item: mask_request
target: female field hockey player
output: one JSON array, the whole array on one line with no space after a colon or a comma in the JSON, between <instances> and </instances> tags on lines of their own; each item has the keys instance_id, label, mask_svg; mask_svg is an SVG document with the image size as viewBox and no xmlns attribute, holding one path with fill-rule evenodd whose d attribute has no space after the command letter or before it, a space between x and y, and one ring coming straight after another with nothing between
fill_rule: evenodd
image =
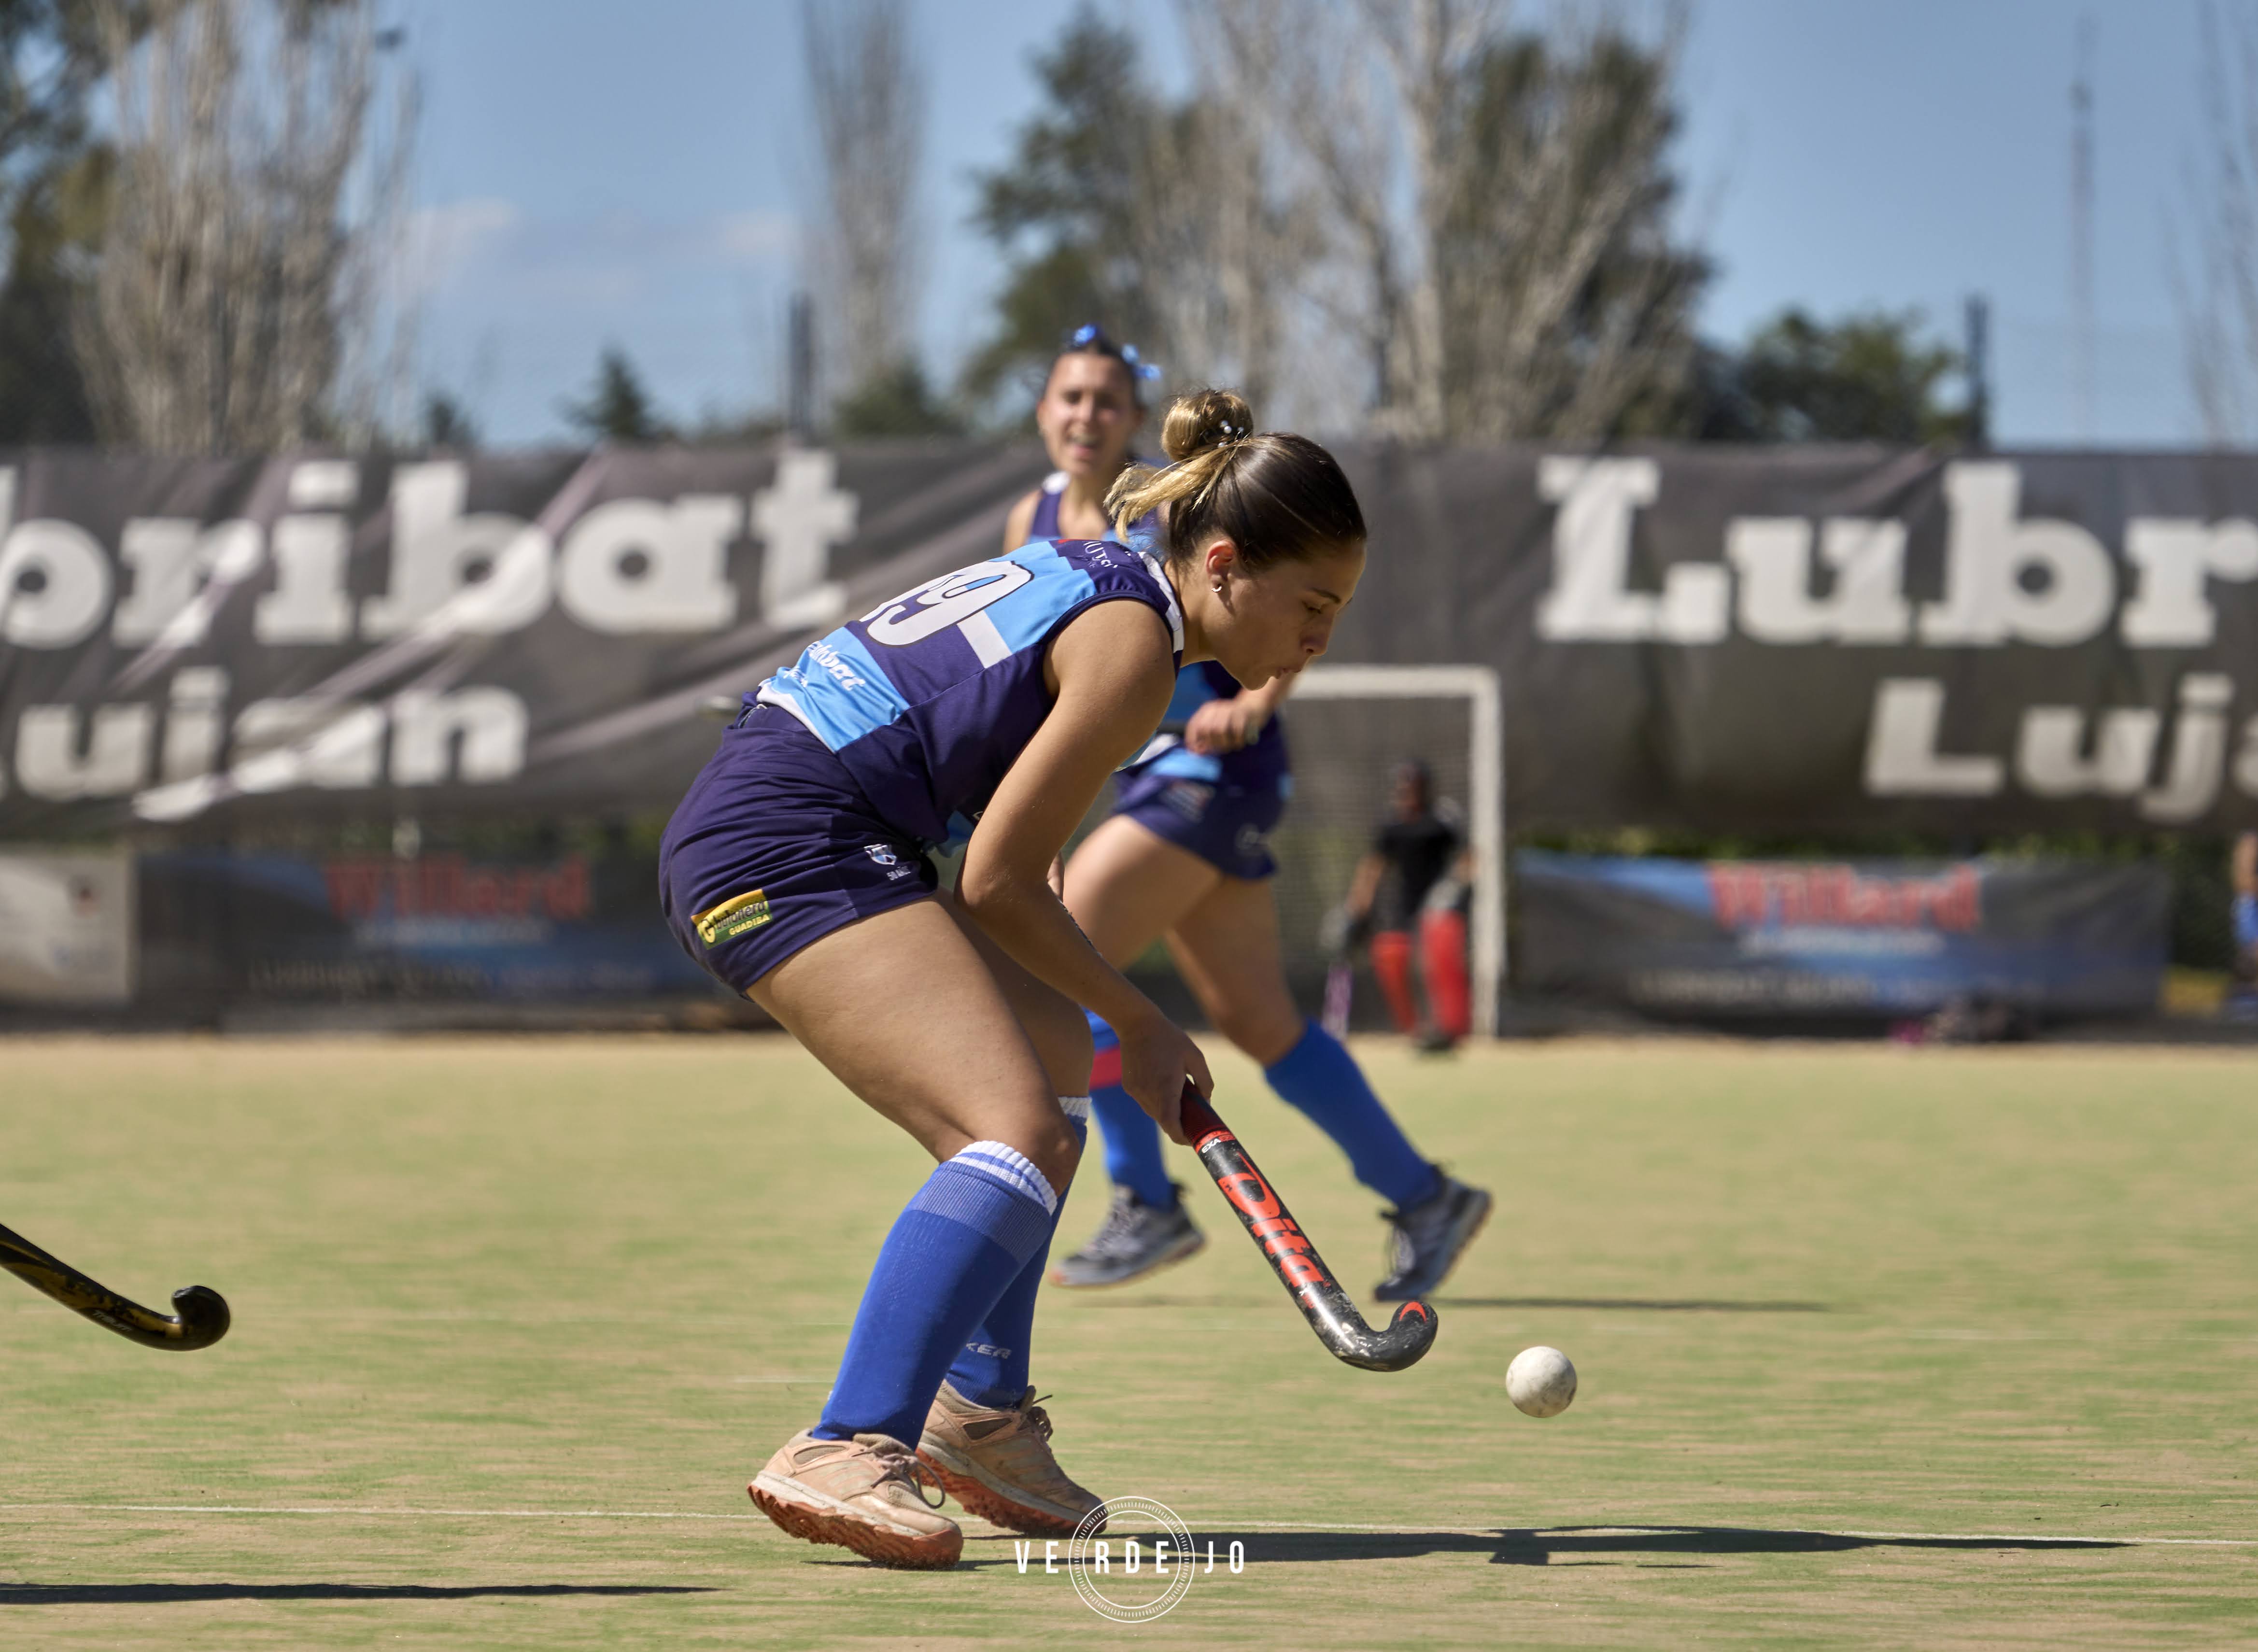
<instances>
[{"instance_id":1,"label":"female field hockey player","mask_svg":"<svg viewBox=\"0 0 2258 1652\"><path fill-rule=\"evenodd\" d=\"M865 1103L910 1133L939 1163L883 1242L821 1415L778 1450L748 1489L785 1531L895 1566L947 1567L961 1554L961 1530L922 1500L920 1467L973 1512L1029 1533L1067 1534L1099 1501L1060 1470L1028 1377L1033 1308L1060 1205L1081 1153L1092 1049L1085 1010L1118 1032L1124 1088L1177 1140L1182 1084L1211 1085L1198 1049L1087 942L1047 881L1053 861L1112 771L1142 748L1164 714L1182 663L1216 658L1248 684L1292 674L1321 653L1363 570L1365 528L1353 492L1331 457L1301 436L1253 432L1243 401L1209 391L1176 402L1166 420L1167 470L1133 469L1113 481L1107 507L1126 521L1155 512L1161 557L1108 542L1036 542L923 585L831 633L754 692L671 821L662 847L661 896L677 938L712 975L758 1003ZM929 849L969 836L955 898L940 897Z\"/></svg>"},{"instance_id":2,"label":"female field hockey player","mask_svg":"<svg viewBox=\"0 0 2258 1652\"><path fill-rule=\"evenodd\" d=\"M1445 1277L1489 1211L1490 1195L1450 1179L1410 1145L1341 1043L1295 1007L1283 972L1270 878L1277 869L1265 844L1291 790L1286 745L1276 713L1292 684L1289 675L1246 689L1213 662L1188 664L1180 671L1162 734L1117 778L1116 809L1066 864L1064 894L1067 906L1103 957L1120 967L1165 934L1177 966L1214 1026L1261 1065L1273 1088L1327 1132L1348 1156L1359 1179L1391 1203L1393 1267L1374 1294L1388 1301L1428 1293ZM1036 421L1057 471L1007 518L1005 547L1073 534L1113 532L1097 503L1125 464L1144 413L1138 398L1143 363L1090 325L1073 333L1050 369ZM1099 1054L1090 1085L1115 1195L1106 1222L1090 1242L1053 1270L1054 1282L1079 1287L1120 1284L1194 1252L1205 1243L1166 1171L1158 1128L1119 1082L1122 1059L1110 1027L1093 1015Z\"/></svg>"}]
</instances>

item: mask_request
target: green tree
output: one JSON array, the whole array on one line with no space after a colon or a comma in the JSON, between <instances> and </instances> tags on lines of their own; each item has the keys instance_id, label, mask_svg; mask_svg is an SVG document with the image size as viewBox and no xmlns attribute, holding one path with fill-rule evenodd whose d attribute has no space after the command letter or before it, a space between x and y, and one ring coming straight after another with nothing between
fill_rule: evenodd
<instances>
[{"instance_id":1,"label":"green tree","mask_svg":"<svg viewBox=\"0 0 2258 1652\"><path fill-rule=\"evenodd\" d=\"M560 403L560 412L572 429L591 441L633 444L664 441L671 433L657 409L640 376L621 347L607 344L600 358L594 383L586 401Z\"/></svg>"},{"instance_id":2,"label":"green tree","mask_svg":"<svg viewBox=\"0 0 2258 1652\"><path fill-rule=\"evenodd\" d=\"M885 370L833 404L832 422L834 432L841 437L898 437L958 435L964 429L963 422L934 394L922 367L912 359L905 359Z\"/></svg>"},{"instance_id":3,"label":"green tree","mask_svg":"<svg viewBox=\"0 0 2258 1652\"><path fill-rule=\"evenodd\" d=\"M1051 362L1064 335L1083 322L1099 321L1116 337L1144 340L1155 337L1158 321L1133 266L1111 243L1130 218L1157 108L1141 87L1136 38L1107 24L1085 2L1054 46L1033 60L1044 103L1018 132L1007 163L978 177L979 202L973 220L1006 259L1006 276L996 301L996 330L962 369L962 390L975 404L990 402L1007 386L1038 376Z\"/></svg>"},{"instance_id":4,"label":"green tree","mask_svg":"<svg viewBox=\"0 0 2258 1652\"><path fill-rule=\"evenodd\" d=\"M1792 306L1762 326L1707 386L1708 405L1697 410L1692 433L1715 438L1776 442L1873 441L1897 443L1950 443L1966 438L1968 415L1948 402L1943 393L1965 370L1960 352L1927 337L1921 312L1871 310L1826 323Z\"/></svg>"},{"instance_id":5,"label":"green tree","mask_svg":"<svg viewBox=\"0 0 2258 1652\"><path fill-rule=\"evenodd\" d=\"M435 389L425 395L422 410L422 444L429 449L471 450L479 444L479 433L475 421L463 403L449 391Z\"/></svg>"},{"instance_id":6,"label":"green tree","mask_svg":"<svg viewBox=\"0 0 2258 1652\"><path fill-rule=\"evenodd\" d=\"M4 287L0 289L0 444L88 443L96 435L89 388L71 343L71 317L85 299L85 273L99 245L108 210L108 153L89 140L85 104L103 64L92 14L75 0L0 0L0 216L10 236Z\"/></svg>"},{"instance_id":7,"label":"green tree","mask_svg":"<svg viewBox=\"0 0 2258 1652\"><path fill-rule=\"evenodd\" d=\"M1585 34L1509 33L1489 41L1436 94L1438 135L1451 160L1433 169L1442 211L1428 253L1437 275L1441 347L1434 352L1443 431L1459 436L1597 438L1651 429L1681 397L1696 348L1692 314L1712 273L1708 259L1672 234L1678 181L1668 162L1679 121L1672 89L1678 53L1674 36L1651 46L1609 26Z\"/></svg>"}]
</instances>

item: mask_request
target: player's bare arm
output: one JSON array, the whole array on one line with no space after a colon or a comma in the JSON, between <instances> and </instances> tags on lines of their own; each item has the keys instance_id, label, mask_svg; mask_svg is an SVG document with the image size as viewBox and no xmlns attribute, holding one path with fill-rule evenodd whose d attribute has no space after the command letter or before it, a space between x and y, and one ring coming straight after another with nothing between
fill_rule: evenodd
<instances>
[{"instance_id":1,"label":"player's bare arm","mask_svg":"<svg viewBox=\"0 0 2258 1652\"><path fill-rule=\"evenodd\" d=\"M1204 755L1219 755L1241 749L1253 742L1276 714L1297 679L1296 674L1280 674L1259 688L1244 690L1230 698L1210 701L1198 708L1186 725L1185 743L1193 752Z\"/></svg>"},{"instance_id":2,"label":"player's bare arm","mask_svg":"<svg viewBox=\"0 0 2258 1652\"><path fill-rule=\"evenodd\" d=\"M1053 710L998 786L971 838L958 883L958 902L987 934L1039 979L1105 1019L1122 1037L1125 1088L1177 1140L1182 1140L1177 1113L1182 1081L1189 1075L1204 1095L1211 1086L1204 1063L1196 1046L1090 946L1060 900L1048 875L1062 847L1112 771L1139 750L1164 712L1175 684L1168 635L1156 613L1140 605L1107 602L1085 612L1061 632L1049 657L1058 695Z\"/></svg>"}]
</instances>

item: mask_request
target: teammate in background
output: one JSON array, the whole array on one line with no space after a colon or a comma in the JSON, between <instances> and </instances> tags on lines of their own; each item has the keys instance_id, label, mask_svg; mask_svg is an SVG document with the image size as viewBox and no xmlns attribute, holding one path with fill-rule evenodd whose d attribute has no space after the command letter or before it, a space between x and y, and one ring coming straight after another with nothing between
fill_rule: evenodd
<instances>
[{"instance_id":1,"label":"teammate in background","mask_svg":"<svg viewBox=\"0 0 2258 1652\"><path fill-rule=\"evenodd\" d=\"M2234 844L2231 866L2232 886L2231 925L2234 950L2233 980L2228 1003L2229 1012L2240 1017L2258 1017L2258 833L2243 833Z\"/></svg>"},{"instance_id":2,"label":"teammate in background","mask_svg":"<svg viewBox=\"0 0 2258 1652\"><path fill-rule=\"evenodd\" d=\"M820 1420L781 1446L748 1490L786 1532L897 1566L950 1566L962 1553L961 1529L921 1500L920 1468L974 1512L1026 1532L1066 1535L1098 1501L1060 1469L1027 1373L1034 1301L1058 1211L1082 1150L1092 1048L1084 1010L1118 1028L1125 1088L1178 1140L1182 1084L1212 1085L1199 1050L1086 941L1047 882L1052 863L1111 772L1151 738L1184 663L1217 659L1258 685L1320 656L1363 571L1365 526L1348 481L1324 450L1296 435L1253 433L1244 402L1215 391L1179 401L1167 419L1168 471L1132 470L1116 481L1108 504L1125 520L1156 511L1165 562L1117 543L1042 542L934 580L835 630L757 689L672 818L661 847L661 899L678 939L711 975L759 1003L865 1103L907 1131L939 1164L884 1240ZM929 849L969 837L955 897L941 897Z\"/></svg>"},{"instance_id":3,"label":"teammate in background","mask_svg":"<svg viewBox=\"0 0 2258 1652\"><path fill-rule=\"evenodd\" d=\"M1468 1035L1471 1027L1464 894L1471 875L1470 856L1457 826L1436 810L1431 774L1424 764L1412 760L1397 765L1390 785L1394 819L1381 829L1374 846L1357 868L1344 911L1353 930L1369 927L1371 960L1399 1032L1420 1034L1427 1050L1447 1050ZM1423 1018L1412 988L1412 964L1415 925L1431 1014Z\"/></svg>"},{"instance_id":4,"label":"teammate in background","mask_svg":"<svg viewBox=\"0 0 2258 1652\"><path fill-rule=\"evenodd\" d=\"M1034 417L1054 470L1043 484L1015 503L1006 520L1004 547L1007 552L1032 541L1067 538L1111 539L1118 537L1105 506L1108 490L1130 460L1130 445L1146 417L1142 386L1159 374L1159 369L1140 360L1135 346L1117 344L1095 324L1083 324L1069 335L1050 368Z\"/></svg>"},{"instance_id":5,"label":"teammate in background","mask_svg":"<svg viewBox=\"0 0 2258 1652\"><path fill-rule=\"evenodd\" d=\"M1412 1147L1338 1040L1296 1009L1283 974L1267 839L1291 791L1287 750L1277 713L1291 678L1246 690L1216 663L1183 667L1161 734L1118 778L1114 812L1079 847L1064 869L1064 901L1107 961L1123 967L1162 936L1213 1025L1263 1067L1270 1085L1343 1147L1360 1181L1391 1202L1393 1267L1374 1293L1381 1301L1406 1300L1434 1289L1488 1216L1491 1195L1453 1181ZM1078 501L1097 497L1123 464L1141 416L1135 354L1087 326L1069 337L1047 380L1036 419L1058 472L1016 507L1007 524L1006 544L1105 525L1073 515ZM1196 1252L1205 1242L1166 1170L1158 1128L1120 1085L1121 1053L1103 1019L1091 1017L1099 1051L1090 1085L1115 1195L1106 1222L1084 1246L1053 1270L1053 1281L1075 1287L1120 1284Z\"/></svg>"}]
</instances>

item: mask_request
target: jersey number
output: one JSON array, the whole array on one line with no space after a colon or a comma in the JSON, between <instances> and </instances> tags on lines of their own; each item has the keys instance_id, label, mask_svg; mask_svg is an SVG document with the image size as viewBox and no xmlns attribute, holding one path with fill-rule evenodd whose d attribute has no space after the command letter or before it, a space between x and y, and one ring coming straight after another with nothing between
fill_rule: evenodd
<instances>
[{"instance_id":1,"label":"jersey number","mask_svg":"<svg viewBox=\"0 0 2258 1652\"><path fill-rule=\"evenodd\" d=\"M863 617L869 641L895 648L920 642L950 627L962 625L1034 578L1031 570L1018 563L1000 559L981 563L944 576L885 604ZM992 620L976 621L986 633L995 633ZM984 660L989 649L978 648Z\"/></svg>"}]
</instances>

